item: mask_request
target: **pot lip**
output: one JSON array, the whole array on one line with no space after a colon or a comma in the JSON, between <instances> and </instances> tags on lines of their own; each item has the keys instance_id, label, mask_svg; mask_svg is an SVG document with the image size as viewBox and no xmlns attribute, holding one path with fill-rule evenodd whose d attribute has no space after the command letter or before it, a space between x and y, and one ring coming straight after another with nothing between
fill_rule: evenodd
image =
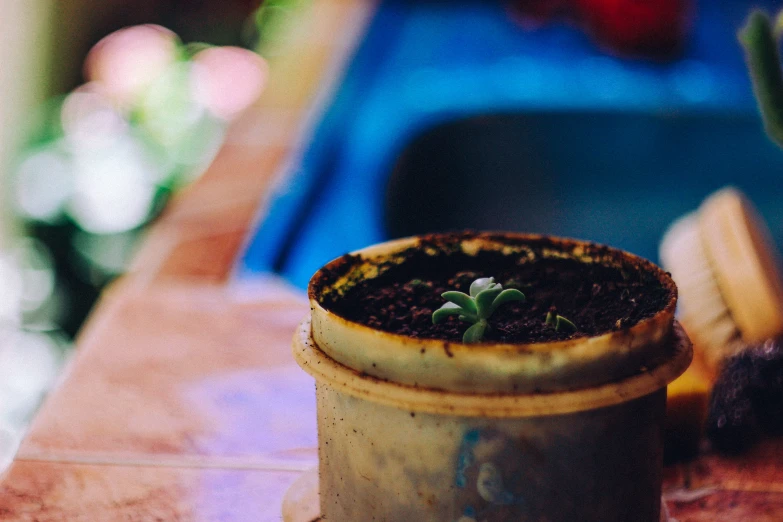
<instances>
[{"instance_id":1,"label":"pot lip","mask_svg":"<svg viewBox=\"0 0 783 522\"><path fill-rule=\"evenodd\" d=\"M452 391L434 388L412 386L381 379L341 364L322 351L312 337L311 317L309 313L298 326L293 339L293 355L299 366L314 378L317 384L323 384L341 393L387 406L418 412L471 417L507 418L512 417L537 417L568 414L618 405L643 397L664 388L683 373L691 363L693 355L692 344L678 322L674 321L669 354L666 359L656 366L617 381L582 388L559 391L520 394Z\"/></svg>"},{"instance_id":2,"label":"pot lip","mask_svg":"<svg viewBox=\"0 0 783 522\"><path fill-rule=\"evenodd\" d=\"M678 297L677 287L670 274L648 260L616 248L588 241L538 234L495 231L462 231L464 232L427 234L388 241L358 250L332 260L317 271L312 277L308 286L308 296L313 313L315 308L329 319L347 328L358 329L369 334L387 338L401 344L414 344L418 347L438 349L448 348L451 352L485 350L497 352L530 353L564 351L583 346L585 342L600 342L619 335L635 336L656 328L662 320L669 322L673 320ZM666 305L653 315L630 326L596 335L579 337L565 340L533 343L499 343L485 342L466 344L461 342L427 338L418 338L377 329L345 318L322 306L317 297L318 289L326 285L326 281L332 270L339 269L346 263L348 258L358 256L362 259L378 258L430 241L441 242L447 240L481 240L512 245L528 242L549 242L556 246L573 248L580 247L609 254L656 275L658 280L669 293L670 297Z\"/></svg>"}]
</instances>

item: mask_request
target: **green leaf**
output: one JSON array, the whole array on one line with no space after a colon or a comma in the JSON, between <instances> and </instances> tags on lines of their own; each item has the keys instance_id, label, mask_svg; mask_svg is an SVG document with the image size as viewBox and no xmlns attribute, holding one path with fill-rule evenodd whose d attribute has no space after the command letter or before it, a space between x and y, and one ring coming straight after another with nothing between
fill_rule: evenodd
<instances>
[{"instance_id":1,"label":"green leaf","mask_svg":"<svg viewBox=\"0 0 783 522\"><path fill-rule=\"evenodd\" d=\"M475 298L477 309L479 319L485 319L492 315L492 302L501 294L503 290L501 285L494 285L482 290Z\"/></svg>"},{"instance_id":2,"label":"green leaf","mask_svg":"<svg viewBox=\"0 0 783 522\"><path fill-rule=\"evenodd\" d=\"M461 307L466 311L472 313L477 313L477 309L476 304L472 298L466 294L461 292L455 291L447 291L442 294L443 298L456 304Z\"/></svg>"},{"instance_id":3,"label":"green leaf","mask_svg":"<svg viewBox=\"0 0 783 522\"><path fill-rule=\"evenodd\" d=\"M490 315L494 314L497 308L502 304L513 301L525 302L526 298L524 294L520 291L516 289L505 289L496 297L492 303L490 311Z\"/></svg>"},{"instance_id":4,"label":"green leaf","mask_svg":"<svg viewBox=\"0 0 783 522\"><path fill-rule=\"evenodd\" d=\"M546 324L553 326L556 326L557 322L557 318L556 314L551 311L550 310L547 314L545 321L545 325Z\"/></svg>"},{"instance_id":5,"label":"green leaf","mask_svg":"<svg viewBox=\"0 0 783 522\"><path fill-rule=\"evenodd\" d=\"M739 39L745 49L746 60L753 83L754 90L767 133L779 146L783 146L783 74L781 70L780 57L772 23L767 14L759 10L755 10L750 15L745 25L739 33Z\"/></svg>"},{"instance_id":6,"label":"green leaf","mask_svg":"<svg viewBox=\"0 0 783 522\"><path fill-rule=\"evenodd\" d=\"M463 343L467 344L480 342L483 338L484 333L487 327L487 322L482 320L476 323L470 327L466 330L463 336Z\"/></svg>"},{"instance_id":7,"label":"green leaf","mask_svg":"<svg viewBox=\"0 0 783 522\"><path fill-rule=\"evenodd\" d=\"M437 324L444 321L448 316L465 314L465 311L459 306L451 302L445 304L437 310L432 314L432 318L433 324Z\"/></svg>"},{"instance_id":8,"label":"green leaf","mask_svg":"<svg viewBox=\"0 0 783 522\"><path fill-rule=\"evenodd\" d=\"M300 18L299 14L311 4L313 0L265 0L254 15L256 30L259 39L257 49L264 56L274 55L279 49L281 43L285 42L287 33L295 22Z\"/></svg>"},{"instance_id":9,"label":"green leaf","mask_svg":"<svg viewBox=\"0 0 783 522\"><path fill-rule=\"evenodd\" d=\"M481 278L477 279L471 284L470 289L470 296L475 297L482 291L494 284L494 277L489 277L487 278Z\"/></svg>"},{"instance_id":10,"label":"green leaf","mask_svg":"<svg viewBox=\"0 0 783 522\"><path fill-rule=\"evenodd\" d=\"M560 331L575 332L577 329L576 325L565 317L558 315L557 317L555 329L556 331Z\"/></svg>"}]
</instances>

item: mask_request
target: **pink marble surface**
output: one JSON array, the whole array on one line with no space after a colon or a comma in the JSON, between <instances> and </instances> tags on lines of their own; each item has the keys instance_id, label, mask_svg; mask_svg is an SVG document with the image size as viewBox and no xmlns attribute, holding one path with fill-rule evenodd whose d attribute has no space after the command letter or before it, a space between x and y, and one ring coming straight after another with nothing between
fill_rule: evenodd
<instances>
[{"instance_id":1,"label":"pink marble surface","mask_svg":"<svg viewBox=\"0 0 783 522\"><path fill-rule=\"evenodd\" d=\"M280 522L283 494L298 476L298 472L251 470L98 465L17 461L0 481L0 520L7 522L196 522L216 521L237 522Z\"/></svg>"},{"instance_id":2,"label":"pink marble surface","mask_svg":"<svg viewBox=\"0 0 783 522\"><path fill-rule=\"evenodd\" d=\"M145 464L162 461L172 465L201 463L252 468L305 470L315 463L315 441L314 382L295 365L290 353L290 341L296 325L309 309L302 295L270 282L244 294L225 287L156 288L137 293L127 292L104 310L112 316L90 325L81 340L81 349L58 390L50 396L38 414L20 450L19 459Z\"/></svg>"}]
</instances>

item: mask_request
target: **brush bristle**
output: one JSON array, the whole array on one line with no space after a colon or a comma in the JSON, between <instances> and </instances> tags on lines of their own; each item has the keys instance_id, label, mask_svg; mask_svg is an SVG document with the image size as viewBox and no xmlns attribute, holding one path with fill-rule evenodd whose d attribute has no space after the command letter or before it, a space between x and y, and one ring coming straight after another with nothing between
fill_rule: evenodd
<instances>
[{"instance_id":1,"label":"brush bristle","mask_svg":"<svg viewBox=\"0 0 783 522\"><path fill-rule=\"evenodd\" d=\"M740 334L722 295L700 237L697 217L693 214L688 214L671 225L664 236L660 249L660 259L665 269L670 272L679 290L679 311L680 319L687 332L694 339L694 344L702 349L705 361L712 369L716 369L727 357L734 353Z\"/></svg>"}]
</instances>

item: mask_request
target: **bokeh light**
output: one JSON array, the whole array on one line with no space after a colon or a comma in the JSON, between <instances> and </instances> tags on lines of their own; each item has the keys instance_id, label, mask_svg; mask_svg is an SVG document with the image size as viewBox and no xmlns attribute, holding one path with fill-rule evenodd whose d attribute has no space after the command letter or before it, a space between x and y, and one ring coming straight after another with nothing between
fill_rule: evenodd
<instances>
[{"instance_id":1,"label":"bokeh light","mask_svg":"<svg viewBox=\"0 0 783 522\"><path fill-rule=\"evenodd\" d=\"M201 51L194 56L195 68L195 76L193 86L195 99L217 117L228 120L234 117L249 107L259 96L266 82L268 74L268 66L264 59L255 53L247 50L235 47L216 47Z\"/></svg>"},{"instance_id":2,"label":"bokeh light","mask_svg":"<svg viewBox=\"0 0 783 522\"><path fill-rule=\"evenodd\" d=\"M23 282L21 273L13 256L8 253L0 253L0 284L4 290L0 296L0 325L16 325L20 323L22 318L21 311L21 305L23 294Z\"/></svg>"},{"instance_id":3,"label":"bokeh light","mask_svg":"<svg viewBox=\"0 0 783 522\"><path fill-rule=\"evenodd\" d=\"M65 360L68 344L59 333L52 317L47 317L46 304L51 303L55 287L55 277L51 255L43 244L33 238L22 238L7 249L0 251L0 287L4 288L0 296L0 399L0 470L10 463L29 419L36 409L44 394L54 382Z\"/></svg>"},{"instance_id":4,"label":"bokeh light","mask_svg":"<svg viewBox=\"0 0 783 522\"><path fill-rule=\"evenodd\" d=\"M267 63L254 52L235 47L215 47L201 43L184 45L174 33L159 26L146 25L124 28L103 38L89 53L84 68L87 81L46 111L47 117L39 139L19 156L13 179L13 202L17 213L51 246L59 282L31 276L31 286L47 294L46 315L65 314L69 332L73 333L99 288L124 271L143 229L158 215L169 195L201 174L217 153L223 141L228 123L258 99L268 76ZM6 304L1 316L18 317L18 306ZM8 283L8 300L16 287Z\"/></svg>"},{"instance_id":5,"label":"bokeh light","mask_svg":"<svg viewBox=\"0 0 783 522\"><path fill-rule=\"evenodd\" d=\"M33 238L20 238L9 248L0 252L0 286L4 289L0 296L0 325L14 325L18 327L24 323L25 315L35 314L53 295L55 286L55 277L52 257L48 249L39 241Z\"/></svg>"},{"instance_id":6,"label":"bokeh light","mask_svg":"<svg viewBox=\"0 0 783 522\"><path fill-rule=\"evenodd\" d=\"M148 220L155 193L155 183L158 177L154 163L147 158L144 151L128 136L115 140L110 146L92 151L88 154L77 154L74 158L74 187L73 194L68 206L68 212L84 231L105 234L121 232L138 227Z\"/></svg>"},{"instance_id":7,"label":"bokeh light","mask_svg":"<svg viewBox=\"0 0 783 522\"><path fill-rule=\"evenodd\" d=\"M45 393L54 383L67 358L62 339L44 332L23 330L7 325L0 324L0 395L3 399L0 403L0 470L10 463L17 448L29 419L40 403Z\"/></svg>"},{"instance_id":8,"label":"bokeh light","mask_svg":"<svg viewBox=\"0 0 783 522\"><path fill-rule=\"evenodd\" d=\"M128 131L128 124L120 113L111 105L110 101L104 94L100 85L96 83L91 83L80 87L66 97L61 108L61 123L65 137L73 147L79 148L90 147L103 147Z\"/></svg>"},{"instance_id":9,"label":"bokeh light","mask_svg":"<svg viewBox=\"0 0 783 522\"><path fill-rule=\"evenodd\" d=\"M39 150L35 149L27 152L16 169L16 181L13 188L13 199L16 207L23 217L37 221L48 222L55 221L60 217L71 194L73 182L70 167L70 160L62 149L55 147L49 147Z\"/></svg>"},{"instance_id":10,"label":"bokeh light","mask_svg":"<svg viewBox=\"0 0 783 522\"><path fill-rule=\"evenodd\" d=\"M135 102L140 95L174 62L177 56L178 39L172 31L157 25L140 25L119 30L107 36L98 42L89 53L85 63L85 75L88 80L97 82L104 86L108 96L121 106L127 106Z\"/></svg>"},{"instance_id":11,"label":"bokeh light","mask_svg":"<svg viewBox=\"0 0 783 522\"><path fill-rule=\"evenodd\" d=\"M19 239L11 252L21 277L22 290L20 307L23 314L33 313L42 308L53 295L55 287L54 263L50 252L39 240L29 237Z\"/></svg>"}]
</instances>

